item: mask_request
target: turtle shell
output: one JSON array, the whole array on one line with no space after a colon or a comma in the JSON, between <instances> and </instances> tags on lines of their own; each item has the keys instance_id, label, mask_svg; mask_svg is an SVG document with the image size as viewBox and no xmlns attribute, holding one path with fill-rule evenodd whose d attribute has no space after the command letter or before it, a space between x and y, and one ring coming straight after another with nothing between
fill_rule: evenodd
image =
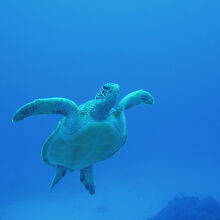
<instances>
[{"instance_id":1,"label":"turtle shell","mask_svg":"<svg viewBox=\"0 0 220 220\"><path fill-rule=\"evenodd\" d=\"M121 148L124 144L126 140L126 135L122 135L111 123L107 122L95 122L89 123L80 129L72 136L67 136L61 135L61 132L59 132L62 122L60 122L57 127L48 139L44 145L42 151L42 155L43 159L48 165L55 166L59 165L66 167L71 170L81 169L99 161L106 159L111 156Z\"/></svg>"}]
</instances>

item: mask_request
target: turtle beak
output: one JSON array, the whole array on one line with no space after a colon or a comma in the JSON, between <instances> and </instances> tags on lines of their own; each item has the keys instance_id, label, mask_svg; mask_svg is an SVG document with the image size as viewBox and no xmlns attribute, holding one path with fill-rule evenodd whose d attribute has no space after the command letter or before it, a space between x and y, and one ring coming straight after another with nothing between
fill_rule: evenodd
<instances>
[{"instance_id":1,"label":"turtle beak","mask_svg":"<svg viewBox=\"0 0 220 220\"><path fill-rule=\"evenodd\" d=\"M120 92L120 85L116 84L116 87L119 94Z\"/></svg>"},{"instance_id":2,"label":"turtle beak","mask_svg":"<svg viewBox=\"0 0 220 220\"><path fill-rule=\"evenodd\" d=\"M112 90L117 94L121 93L120 92L120 85L118 84L112 83Z\"/></svg>"}]
</instances>

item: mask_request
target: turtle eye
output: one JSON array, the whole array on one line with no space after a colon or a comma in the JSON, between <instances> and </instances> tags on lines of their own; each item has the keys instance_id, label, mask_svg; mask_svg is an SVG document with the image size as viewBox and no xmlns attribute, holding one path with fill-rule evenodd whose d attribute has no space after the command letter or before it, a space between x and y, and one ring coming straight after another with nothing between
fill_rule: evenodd
<instances>
[{"instance_id":1,"label":"turtle eye","mask_svg":"<svg viewBox=\"0 0 220 220\"><path fill-rule=\"evenodd\" d=\"M97 97L95 98L99 100L104 98L107 94L112 92L112 91L111 87L105 86L103 86L100 90L96 96Z\"/></svg>"},{"instance_id":2,"label":"turtle eye","mask_svg":"<svg viewBox=\"0 0 220 220\"><path fill-rule=\"evenodd\" d=\"M108 91L109 89L110 91L110 88L106 86L103 86L103 89Z\"/></svg>"}]
</instances>

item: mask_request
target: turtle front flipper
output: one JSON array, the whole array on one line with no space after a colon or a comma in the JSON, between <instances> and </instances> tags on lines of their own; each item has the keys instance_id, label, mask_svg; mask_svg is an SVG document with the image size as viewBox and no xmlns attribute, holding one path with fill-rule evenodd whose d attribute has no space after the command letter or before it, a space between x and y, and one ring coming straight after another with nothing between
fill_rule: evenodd
<instances>
[{"instance_id":1,"label":"turtle front flipper","mask_svg":"<svg viewBox=\"0 0 220 220\"><path fill-rule=\"evenodd\" d=\"M56 168L56 172L54 177L50 186L50 188L53 188L60 180L62 178L65 176L67 170L66 168L61 166L57 166Z\"/></svg>"},{"instance_id":2,"label":"turtle front flipper","mask_svg":"<svg viewBox=\"0 0 220 220\"><path fill-rule=\"evenodd\" d=\"M78 108L76 104L72 101L64 98L47 98L45 99L37 99L25 105L18 109L13 118L12 121L15 122L22 120L33 115L46 114L61 114L65 116L66 116L77 113L78 112Z\"/></svg>"},{"instance_id":3,"label":"turtle front flipper","mask_svg":"<svg viewBox=\"0 0 220 220\"><path fill-rule=\"evenodd\" d=\"M90 194L95 194L95 188L93 178L93 167L92 165L90 166L80 170L80 181L84 184L85 188L89 191Z\"/></svg>"},{"instance_id":4,"label":"turtle front flipper","mask_svg":"<svg viewBox=\"0 0 220 220\"><path fill-rule=\"evenodd\" d=\"M151 94L150 93L143 90L139 90L134 92L133 92L125 96L120 102L118 107L117 112L122 112L124 110L134 106L142 103L147 104L153 104L154 102L154 100Z\"/></svg>"}]
</instances>

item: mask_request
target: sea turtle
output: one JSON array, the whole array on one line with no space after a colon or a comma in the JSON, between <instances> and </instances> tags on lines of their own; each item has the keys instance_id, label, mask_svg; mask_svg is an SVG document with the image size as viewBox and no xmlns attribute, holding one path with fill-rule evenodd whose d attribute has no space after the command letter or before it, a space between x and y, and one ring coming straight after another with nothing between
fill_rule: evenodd
<instances>
[{"instance_id":1,"label":"sea turtle","mask_svg":"<svg viewBox=\"0 0 220 220\"><path fill-rule=\"evenodd\" d=\"M124 110L141 103L149 104L153 104L153 98L150 93L143 90L139 90L126 95L120 102L117 109L113 108L119 95L120 88L118 84L112 83L106 83L98 92L94 99L78 106L77 104L70 100L65 98L53 98L37 99L21 107L15 114L12 120L14 122L20 121L32 115L47 114L61 114L64 116L59 122L55 129L43 145L42 152L43 161L47 164L56 168L56 172L51 184L51 189L64 176L68 169L70 172L80 169L80 179L90 194L94 194L95 190L93 178L93 164L99 161L105 160L113 155L125 144L127 136L126 119L125 120Z\"/></svg>"}]
</instances>

